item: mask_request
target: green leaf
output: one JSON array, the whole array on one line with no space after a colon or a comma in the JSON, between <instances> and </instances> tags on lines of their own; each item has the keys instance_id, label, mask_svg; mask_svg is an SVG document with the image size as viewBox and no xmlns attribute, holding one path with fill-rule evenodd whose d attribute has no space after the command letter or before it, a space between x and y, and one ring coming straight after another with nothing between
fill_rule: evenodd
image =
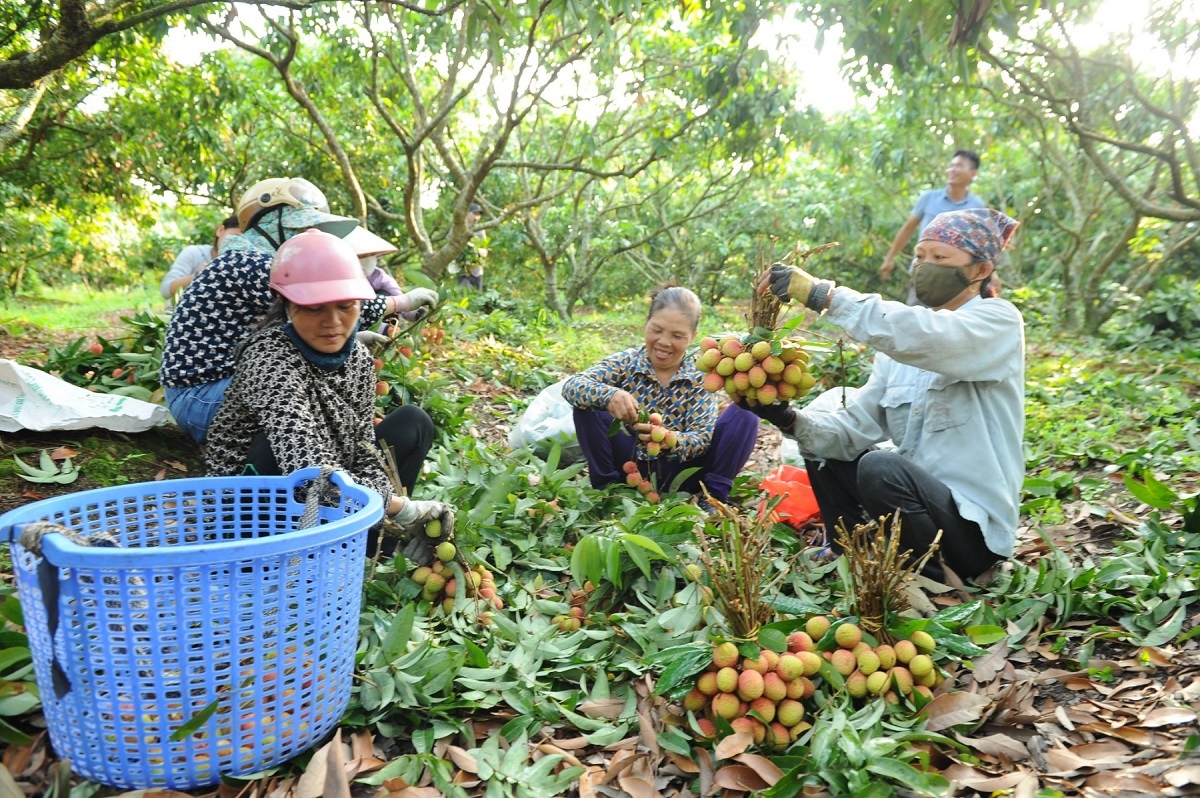
<instances>
[{"instance_id":1,"label":"green leaf","mask_svg":"<svg viewBox=\"0 0 1200 798\"><path fill-rule=\"evenodd\" d=\"M759 631L758 638L758 643L764 648L768 649L777 653L781 653L787 650L787 635L777 629L765 627Z\"/></svg>"},{"instance_id":2,"label":"green leaf","mask_svg":"<svg viewBox=\"0 0 1200 798\"><path fill-rule=\"evenodd\" d=\"M982 601L972 601L948 607L940 611L928 619L929 622L939 624L951 630L958 628L971 619L984 606Z\"/></svg>"},{"instance_id":3,"label":"green leaf","mask_svg":"<svg viewBox=\"0 0 1200 798\"><path fill-rule=\"evenodd\" d=\"M18 598L14 595L8 595L0 603L0 616L11 623L16 626L24 626L23 612Z\"/></svg>"},{"instance_id":4,"label":"green leaf","mask_svg":"<svg viewBox=\"0 0 1200 798\"><path fill-rule=\"evenodd\" d=\"M1007 634L1003 628L995 625L977 625L965 628L964 631L973 643L982 646L988 646L1007 638Z\"/></svg>"},{"instance_id":5,"label":"green leaf","mask_svg":"<svg viewBox=\"0 0 1200 798\"><path fill-rule=\"evenodd\" d=\"M690 689L692 677L701 672L712 662L712 646L705 644L695 644L690 646L671 649L673 653L669 664L663 669L655 688L656 693L660 695L673 695L677 687L685 685Z\"/></svg>"},{"instance_id":6,"label":"green leaf","mask_svg":"<svg viewBox=\"0 0 1200 798\"><path fill-rule=\"evenodd\" d=\"M388 662L394 660L405 652L411 639L415 618L416 602L409 602L393 618L387 633L380 646Z\"/></svg>"},{"instance_id":7,"label":"green leaf","mask_svg":"<svg viewBox=\"0 0 1200 798\"><path fill-rule=\"evenodd\" d=\"M1139 639L1135 640L1135 645L1148 647L1159 646L1171 641L1181 633L1183 623L1186 616L1187 605L1178 607L1167 622Z\"/></svg>"},{"instance_id":8,"label":"green leaf","mask_svg":"<svg viewBox=\"0 0 1200 798\"><path fill-rule=\"evenodd\" d=\"M950 782L943 775L918 770L900 760L884 757L872 757L866 764L867 770L924 795L937 796L951 796ZM884 795L892 795L891 789Z\"/></svg>"},{"instance_id":9,"label":"green leaf","mask_svg":"<svg viewBox=\"0 0 1200 798\"><path fill-rule=\"evenodd\" d=\"M1170 510L1179 500L1178 496L1167 486L1157 480L1151 474L1146 474L1144 483L1139 483L1126 474L1124 478L1125 485L1138 500L1158 510Z\"/></svg>"},{"instance_id":10,"label":"green leaf","mask_svg":"<svg viewBox=\"0 0 1200 798\"><path fill-rule=\"evenodd\" d=\"M171 742L179 742L192 735L203 726L204 726L217 710L219 705L219 698L201 710L176 730L169 738Z\"/></svg>"},{"instance_id":11,"label":"green leaf","mask_svg":"<svg viewBox=\"0 0 1200 798\"><path fill-rule=\"evenodd\" d=\"M14 727L2 718L0 718L0 740L9 745L15 746L28 745L33 742L33 738L18 729Z\"/></svg>"},{"instance_id":12,"label":"green leaf","mask_svg":"<svg viewBox=\"0 0 1200 798\"><path fill-rule=\"evenodd\" d=\"M772 608L781 613L797 616L808 616L822 614L826 612L824 608L810 601L790 596L777 595L764 600Z\"/></svg>"}]
</instances>

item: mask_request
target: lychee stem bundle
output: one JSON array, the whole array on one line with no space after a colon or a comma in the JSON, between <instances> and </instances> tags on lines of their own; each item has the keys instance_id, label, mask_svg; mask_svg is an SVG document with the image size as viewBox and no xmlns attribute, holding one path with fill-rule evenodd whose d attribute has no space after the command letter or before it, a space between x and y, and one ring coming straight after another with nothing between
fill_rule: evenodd
<instances>
[{"instance_id":1,"label":"lychee stem bundle","mask_svg":"<svg viewBox=\"0 0 1200 798\"><path fill-rule=\"evenodd\" d=\"M767 514L755 514L749 519L741 515L738 510L710 497L705 489L705 496L717 511L715 518L709 522L717 527L717 535L709 534L707 525L701 524L696 531L700 550L700 562L708 571L716 600L734 636L742 640L755 640L761 626L775 619L775 611L762 600L767 570L773 555L771 549L771 529L773 525Z\"/></svg>"},{"instance_id":2,"label":"lychee stem bundle","mask_svg":"<svg viewBox=\"0 0 1200 798\"><path fill-rule=\"evenodd\" d=\"M904 611L909 605L908 597L901 589L906 582L912 582L939 547L942 530L938 531L930 548L914 561L912 550L899 551L901 520L898 512L890 517L883 517L867 524L857 525L849 533L844 524L838 523L836 530L836 540L843 550L850 567L854 612L863 628L882 640L890 639L885 626L886 616Z\"/></svg>"}]
</instances>

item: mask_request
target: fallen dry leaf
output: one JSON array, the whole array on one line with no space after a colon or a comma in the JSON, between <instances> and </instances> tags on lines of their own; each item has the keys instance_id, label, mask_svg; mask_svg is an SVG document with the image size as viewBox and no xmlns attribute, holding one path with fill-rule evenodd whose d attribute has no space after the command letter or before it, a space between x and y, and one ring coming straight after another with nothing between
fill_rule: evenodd
<instances>
[{"instance_id":1,"label":"fallen dry leaf","mask_svg":"<svg viewBox=\"0 0 1200 798\"><path fill-rule=\"evenodd\" d=\"M346 775L341 729L338 729L331 740L315 752L306 769L297 782L295 792L295 798L351 798L349 781Z\"/></svg>"},{"instance_id":2,"label":"fallen dry leaf","mask_svg":"<svg viewBox=\"0 0 1200 798\"><path fill-rule=\"evenodd\" d=\"M579 712L589 718L614 720L620 717L626 707L626 699L620 699L610 698L608 699L594 699L582 702L578 707Z\"/></svg>"},{"instance_id":3,"label":"fallen dry leaf","mask_svg":"<svg viewBox=\"0 0 1200 798\"><path fill-rule=\"evenodd\" d=\"M1027 747L1017 739L1005 734L995 734L981 737L968 737L957 734L955 738L978 753L1001 758L1012 762L1021 761L1030 757Z\"/></svg>"},{"instance_id":4,"label":"fallen dry leaf","mask_svg":"<svg viewBox=\"0 0 1200 798\"><path fill-rule=\"evenodd\" d=\"M627 793L633 798L662 798L661 793L649 782L641 778L625 774L618 778L618 783L622 790Z\"/></svg>"},{"instance_id":5,"label":"fallen dry leaf","mask_svg":"<svg viewBox=\"0 0 1200 798\"><path fill-rule=\"evenodd\" d=\"M927 717L926 727L928 731L939 731L958 725L972 723L981 719L984 715L984 709L993 702L990 697L961 692L951 692L937 696L922 709L922 713Z\"/></svg>"},{"instance_id":6,"label":"fallen dry leaf","mask_svg":"<svg viewBox=\"0 0 1200 798\"><path fill-rule=\"evenodd\" d=\"M723 766L714 774L714 784L724 789L737 790L749 792L759 792L771 786L752 768L740 764Z\"/></svg>"},{"instance_id":7,"label":"fallen dry leaf","mask_svg":"<svg viewBox=\"0 0 1200 798\"><path fill-rule=\"evenodd\" d=\"M1139 774L1127 774L1109 771L1105 771L1088 777L1082 784L1087 787L1107 795L1132 794L1143 794L1147 795L1160 794L1159 784L1153 780Z\"/></svg>"},{"instance_id":8,"label":"fallen dry leaf","mask_svg":"<svg viewBox=\"0 0 1200 798\"><path fill-rule=\"evenodd\" d=\"M962 763L956 763L942 771L942 775L957 785L968 788L980 793L993 793L1013 789L1024 777L1025 771L1018 770L996 776Z\"/></svg>"},{"instance_id":9,"label":"fallen dry leaf","mask_svg":"<svg viewBox=\"0 0 1200 798\"><path fill-rule=\"evenodd\" d=\"M784 776L783 771L768 758L755 754L745 753L734 757L735 760L753 769L768 785L772 786Z\"/></svg>"},{"instance_id":10,"label":"fallen dry leaf","mask_svg":"<svg viewBox=\"0 0 1200 798\"><path fill-rule=\"evenodd\" d=\"M1165 780L1172 786L1179 788L1192 785L1200 785L1200 765L1186 765L1167 772L1164 776Z\"/></svg>"},{"instance_id":11,"label":"fallen dry leaf","mask_svg":"<svg viewBox=\"0 0 1200 798\"><path fill-rule=\"evenodd\" d=\"M1159 728L1157 727L1197 723L1197 713L1193 710L1180 707L1159 707L1147 714L1137 725L1144 727Z\"/></svg>"},{"instance_id":12,"label":"fallen dry leaf","mask_svg":"<svg viewBox=\"0 0 1200 798\"><path fill-rule=\"evenodd\" d=\"M461 747L455 745L451 745L447 748L447 752L452 762L462 770L474 774L478 774L478 765L474 757Z\"/></svg>"},{"instance_id":13,"label":"fallen dry leaf","mask_svg":"<svg viewBox=\"0 0 1200 798\"><path fill-rule=\"evenodd\" d=\"M752 745L754 740L752 734L745 732L737 732L721 740L716 747L715 752L715 756L717 760L728 759L743 753Z\"/></svg>"}]
</instances>

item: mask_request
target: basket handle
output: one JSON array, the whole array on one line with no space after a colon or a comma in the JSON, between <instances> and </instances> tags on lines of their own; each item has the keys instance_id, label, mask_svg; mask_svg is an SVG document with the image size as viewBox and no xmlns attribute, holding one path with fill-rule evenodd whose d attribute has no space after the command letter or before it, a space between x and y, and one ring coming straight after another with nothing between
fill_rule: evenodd
<instances>
[{"instance_id":1,"label":"basket handle","mask_svg":"<svg viewBox=\"0 0 1200 798\"><path fill-rule=\"evenodd\" d=\"M73 689L70 680L54 653L54 640L60 620L59 606L60 588L59 569L47 558L43 549L43 539L50 534L59 534L74 543L85 546L116 547L120 544L113 535L102 532L86 536L58 523L46 521L36 521L22 525L17 543L26 551L38 557L36 565L36 579L45 614L47 631L50 642L51 681L56 697L60 700Z\"/></svg>"},{"instance_id":2,"label":"basket handle","mask_svg":"<svg viewBox=\"0 0 1200 798\"><path fill-rule=\"evenodd\" d=\"M307 489L305 510L298 528L303 530L317 525L320 501L333 492L334 487L345 488L351 481L347 473L329 465L299 469L291 475L294 481L293 490L298 489L303 482L312 480Z\"/></svg>"}]
</instances>

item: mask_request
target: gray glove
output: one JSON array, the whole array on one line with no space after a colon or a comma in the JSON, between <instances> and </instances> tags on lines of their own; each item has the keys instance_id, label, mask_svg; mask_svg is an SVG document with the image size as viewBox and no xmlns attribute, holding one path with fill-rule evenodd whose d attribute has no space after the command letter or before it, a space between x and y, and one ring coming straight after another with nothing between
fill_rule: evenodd
<instances>
[{"instance_id":1,"label":"gray glove","mask_svg":"<svg viewBox=\"0 0 1200 798\"><path fill-rule=\"evenodd\" d=\"M364 330L356 333L356 339L365 346L373 353L377 352L386 344L391 340L388 337L369 330Z\"/></svg>"},{"instance_id":2,"label":"gray glove","mask_svg":"<svg viewBox=\"0 0 1200 798\"><path fill-rule=\"evenodd\" d=\"M404 311L399 314L402 318L409 322L416 322L428 316L431 311L429 307L425 306L421 306L411 311Z\"/></svg>"},{"instance_id":3,"label":"gray glove","mask_svg":"<svg viewBox=\"0 0 1200 798\"><path fill-rule=\"evenodd\" d=\"M420 565L432 564L437 544L453 537L454 511L449 505L441 502L406 499L405 503L401 510L390 518L401 529L401 537L404 541L401 551L405 558ZM433 522L437 522L437 526L430 526Z\"/></svg>"},{"instance_id":4,"label":"gray glove","mask_svg":"<svg viewBox=\"0 0 1200 798\"><path fill-rule=\"evenodd\" d=\"M425 306L431 310L439 305L440 299L436 291L426 288L414 288L398 298L397 306L401 312L412 311Z\"/></svg>"}]
</instances>

